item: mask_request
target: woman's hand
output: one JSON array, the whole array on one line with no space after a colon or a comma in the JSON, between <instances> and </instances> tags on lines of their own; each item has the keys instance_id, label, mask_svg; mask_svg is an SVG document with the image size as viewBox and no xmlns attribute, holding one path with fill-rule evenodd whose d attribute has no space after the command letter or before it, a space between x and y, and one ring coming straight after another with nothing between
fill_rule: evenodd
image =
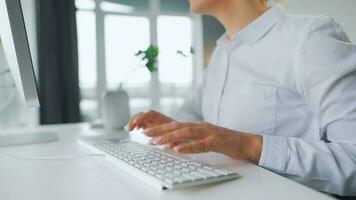
<instances>
[{"instance_id":1,"label":"woman's hand","mask_svg":"<svg viewBox=\"0 0 356 200\"><path fill-rule=\"evenodd\" d=\"M130 120L128 126L128 131L131 131L136 128L143 128L145 129L150 128L168 123L173 121L174 120L162 114L155 111L148 111L150 112L143 113L139 113L133 116Z\"/></svg>"},{"instance_id":2,"label":"woman's hand","mask_svg":"<svg viewBox=\"0 0 356 200\"><path fill-rule=\"evenodd\" d=\"M144 132L147 136L152 137L151 143L155 145L161 145L165 144L171 146L177 153L196 153L209 152L211 151L221 153L238 160L244 160L251 161L257 164L260 159L262 148L262 137L255 135L243 133L223 128L206 123L180 123L175 121L168 123L145 130Z\"/></svg>"}]
</instances>

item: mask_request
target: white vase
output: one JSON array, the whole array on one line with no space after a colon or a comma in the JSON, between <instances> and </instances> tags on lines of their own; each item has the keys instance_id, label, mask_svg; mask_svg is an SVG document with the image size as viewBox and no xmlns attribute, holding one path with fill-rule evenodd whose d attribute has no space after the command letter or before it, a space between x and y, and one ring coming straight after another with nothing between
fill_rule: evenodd
<instances>
[{"instance_id":1,"label":"white vase","mask_svg":"<svg viewBox=\"0 0 356 200\"><path fill-rule=\"evenodd\" d=\"M123 90L120 90L116 91L109 91L104 94L102 98L102 116L103 124L106 129L114 130L115 129L121 129L126 126L130 118L130 114L129 97L127 93Z\"/></svg>"}]
</instances>

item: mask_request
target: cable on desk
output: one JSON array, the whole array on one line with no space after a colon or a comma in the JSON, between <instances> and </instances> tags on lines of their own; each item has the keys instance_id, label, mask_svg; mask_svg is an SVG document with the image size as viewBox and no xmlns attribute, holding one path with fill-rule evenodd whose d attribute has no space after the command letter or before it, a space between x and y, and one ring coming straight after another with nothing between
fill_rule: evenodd
<instances>
[{"instance_id":1,"label":"cable on desk","mask_svg":"<svg viewBox=\"0 0 356 200\"><path fill-rule=\"evenodd\" d=\"M16 160L58 160L73 159L87 157L105 157L105 155L103 154L86 154L70 155L52 156L45 156L27 157L21 156L8 153L4 152L0 152L0 154L2 154L6 156L10 157Z\"/></svg>"}]
</instances>

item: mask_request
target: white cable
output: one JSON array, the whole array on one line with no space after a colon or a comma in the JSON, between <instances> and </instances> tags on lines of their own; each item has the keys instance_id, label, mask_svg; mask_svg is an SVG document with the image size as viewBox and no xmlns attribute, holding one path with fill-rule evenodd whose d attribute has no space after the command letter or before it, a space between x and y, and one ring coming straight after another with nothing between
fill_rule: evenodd
<instances>
[{"instance_id":1,"label":"white cable","mask_svg":"<svg viewBox=\"0 0 356 200\"><path fill-rule=\"evenodd\" d=\"M27 157L16 155L4 152L0 152L0 154L2 154L6 156L10 157L16 160L57 160L74 159L86 157L105 157L105 155L103 154L87 154L69 155L51 156L43 156Z\"/></svg>"}]
</instances>

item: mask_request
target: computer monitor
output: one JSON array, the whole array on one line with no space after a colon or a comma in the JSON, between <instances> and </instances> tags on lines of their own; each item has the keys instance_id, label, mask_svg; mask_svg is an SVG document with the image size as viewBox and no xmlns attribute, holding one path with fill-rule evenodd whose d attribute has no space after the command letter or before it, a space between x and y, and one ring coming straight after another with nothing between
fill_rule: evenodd
<instances>
[{"instance_id":1,"label":"computer monitor","mask_svg":"<svg viewBox=\"0 0 356 200\"><path fill-rule=\"evenodd\" d=\"M0 0L0 35L1 41L7 62L11 72L14 81L20 95L25 102L27 106L39 106L39 101L34 72L33 66L27 34L20 0Z\"/></svg>"},{"instance_id":2,"label":"computer monitor","mask_svg":"<svg viewBox=\"0 0 356 200\"><path fill-rule=\"evenodd\" d=\"M23 12L20 0L0 0L0 37L4 54L4 56L16 86L17 90L27 106L39 106L39 100L31 55L29 45L24 19ZM27 144L48 142L57 140L57 134L50 132L35 131L29 132L22 130L19 132L8 134L0 134L0 146L9 146Z\"/></svg>"}]
</instances>

